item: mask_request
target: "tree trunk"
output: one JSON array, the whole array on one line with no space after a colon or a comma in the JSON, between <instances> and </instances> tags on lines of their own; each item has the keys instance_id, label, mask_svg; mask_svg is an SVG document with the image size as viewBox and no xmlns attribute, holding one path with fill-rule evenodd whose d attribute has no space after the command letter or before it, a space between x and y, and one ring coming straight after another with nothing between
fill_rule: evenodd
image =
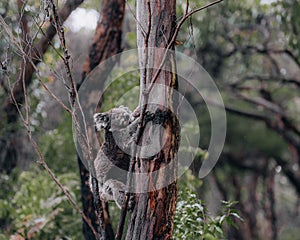
<instances>
[{"instance_id":1,"label":"tree trunk","mask_svg":"<svg viewBox=\"0 0 300 240\"><path fill-rule=\"evenodd\" d=\"M177 79L175 71L175 61L173 52L167 52L167 48L174 33L176 25L176 0L170 0L150 1L144 0L139 0L137 3L137 34L138 40L140 69L141 77L140 81L141 90L140 99L141 119L147 111L153 114L155 120L148 122L144 128L139 144L153 141L164 142L164 146L153 156L145 158L142 152L138 152L134 155L137 162L134 169L135 173L144 173L148 173L146 178L141 178L136 174L134 178L135 202L128 226L126 239L172 239L173 225L177 196L177 184L176 180L177 170L177 162L176 157L179 141L179 127L178 122L173 111L172 91L177 85ZM163 127L157 131L153 131L154 127L154 123ZM166 70L159 70L162 62ZM154 82L163 85L158 87L153 85ZM149 104L154 100L156 104Z\"/></svg>"}]
</instances>

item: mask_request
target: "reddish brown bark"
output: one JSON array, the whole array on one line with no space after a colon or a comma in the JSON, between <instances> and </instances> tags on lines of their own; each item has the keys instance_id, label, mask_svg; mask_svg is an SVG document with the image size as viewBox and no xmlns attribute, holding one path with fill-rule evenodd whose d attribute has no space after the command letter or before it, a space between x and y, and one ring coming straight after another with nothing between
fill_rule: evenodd
<instances>
[{"instance_id":1,"label":"reddish brown bark","mask_svg":"<svg viewBox=\"0 0 300 240\"><path fill-rule=\"evenodd\" d=\"M113 56L122 51L121 45L122 39L122 28L125 9L125 0L115 0L111 1L103 0L102 3L101 16L98 23L93 39L93 41L89 49L89 55L84 65L84 69L82 75L82 82L88 73L92 70L101 62ZM112 68L113 65L106 66Z\"/></svg>"},{"instance_id":2,"label":"reddish brown bark","mask_svg":"<svg viewBox=\"0 0 300 240\"><path fill-rule=\"evenodd\" d=\"M168 54L164 65L169 71L162 70L155 81L153 78L162 62L164 55L167 50L163 51L153 48L166 48L174 34L176 14L175 8L176 4L174 0L169 1L165 0L155 1L149 1L143 0L137 2L138 40L138 46L140 49L141 83L141 92L140 103L143 109L152 113L157 117L164 130L161 131L161 138L165 143L164 147L154 156L149 159L140 159L136 154L137 161L141 164L135 164L135 172L144 173L149 173L149 179L141 183L139 179L134 179L137 188L146 188L146 192L136 194L135 201L127 231L126 239L172 239L173 225L177 196L177 187L176 176L177 172L176 155L179 142L179 129L177 119L171 111L173 109L172 96L172 89L176 87L177 81L175 73L171 71L175 60L173 54ZM154 106L148 105L148 97L147 90L153 81L171 88L160 89L159 93L153 88L151 93L160 99L159 106ZM152 138L151 133L146 127L140 142L144 142ZM173 164L168 173L164 168L172 162ZM174 181L170 184L167 182L171 176ZM158 176L153 175L156 170L160 170ZM157 188L159 184L167 187ZM142 69L150 66L155 68Z\"/></svg>"}]
</instances>

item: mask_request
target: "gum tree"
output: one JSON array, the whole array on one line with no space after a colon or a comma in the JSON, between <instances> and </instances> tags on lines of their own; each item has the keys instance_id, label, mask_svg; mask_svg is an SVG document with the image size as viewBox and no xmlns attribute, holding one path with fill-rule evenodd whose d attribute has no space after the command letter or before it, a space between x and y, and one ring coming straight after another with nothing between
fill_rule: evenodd
<instances>
[{"instance_id":1,"label":"gum tree","mask_svg":"<svg viewBox=\"0 0 300 240\"><path fill-rule=\"evenodd\" d=\"M143 0L137 2L137 39L139 51L140 75L140 108L141 120L140 127L144 125L144 116L147 111L157 115L157 121L163 126L163 130L155 133L159 136L151 136L151 138L162 137L165 144L163 148L156 154L149 159L145 159L136 152L133 153L132 166L137 173L145 173L149 172L149 177L145 181L141 183L138 178L134 179L136 187L138 192L140 190L143 192L135 194L135 204L131 214L130 221L127 232L126 239L172 239L173 223L176 205L177 193L177 184L175 180L170 184L166 183L171 176L167 176L167 171L162 170L169 164L173 166L168 171L168 174L172 174L171 178L176 179L176 154L178 149L179 139L179 128L177 120L173 113L172 89L176 89L177 83L176 73L174 67L174 55L167 49L174 49L174 40L172 40L176 27L176 1L172 0L150 1ZM149 131L147 128L139 128L142 136L138 141L143 142L148 141ZM159 98L158 105L152 105L148 103L153 101L148 98ZM158 176L153 172L159 171ZM157 87L152 87L157 84L161 85ZM165 187L159 188L160 185Z\"/></svg>"}]
</instances>

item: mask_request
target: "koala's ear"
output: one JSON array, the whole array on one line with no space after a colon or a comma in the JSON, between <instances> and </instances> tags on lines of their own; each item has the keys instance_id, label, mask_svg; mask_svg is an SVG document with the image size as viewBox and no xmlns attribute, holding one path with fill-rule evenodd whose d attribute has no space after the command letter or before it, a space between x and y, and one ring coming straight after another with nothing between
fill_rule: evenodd
<instances>
[{"instance_id":1,"label":"koala's ear","mask_svg":"<svg viewBox=\"0 0 300 240\"><path fill-rule=\"evenodd\" d=\"M97 113L93 115L94 119L94 120L96 131L100 131L102 129L106 129L109 125L110 118L109 118L108 114L104 113Z\"/></svg>"}]
</instances>

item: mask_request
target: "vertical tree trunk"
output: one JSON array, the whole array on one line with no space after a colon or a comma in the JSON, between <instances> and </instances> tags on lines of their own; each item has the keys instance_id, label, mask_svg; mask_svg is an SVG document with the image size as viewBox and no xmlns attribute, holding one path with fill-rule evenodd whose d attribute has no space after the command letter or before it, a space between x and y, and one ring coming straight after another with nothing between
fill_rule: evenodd
<instances>
[{"instance_id":1,"label":"vertical tree trunk","mask_svg":"<svg viewBox=\"0 0 300 240\"><path fill-rule=\"evenodd\" d=\"M177 162L176 157L179 141L179 129L178 122L173 113L172 89L176 88L177 82L177 78L175 72L175 61L173 53L167 53L167 49L163 50L158 48L167 48L173 35L176 25L176 0L161 0L155 1L139 0L137 3L137 32L139 52L141 92L140 99L141 113L150 112L154 115L153 123L159 124L163 127L156 136L151 129L151 123L144 128L143 134L139 144L151 141L151 139L159 137L158 142L164 142L164 146L153 156L149 158L144 158L140 152L135 155L137 162L135 169L135 173L148 173L147 178L142 179L137 176L134 178L135 190L140 193L135 194L135 203L128 226L126 239L172 239L173 225L177 196L177 184L176 180L177 168ZM159 70L160 65L164 60L164 67L169 70ZM153 82L164 86L150 88ZM157 105L153 105L149 104L154 98ZM160 171L156 176L154 171ZM172 182L167 182L172 178Z\"/></svg>"}]
</instances>

